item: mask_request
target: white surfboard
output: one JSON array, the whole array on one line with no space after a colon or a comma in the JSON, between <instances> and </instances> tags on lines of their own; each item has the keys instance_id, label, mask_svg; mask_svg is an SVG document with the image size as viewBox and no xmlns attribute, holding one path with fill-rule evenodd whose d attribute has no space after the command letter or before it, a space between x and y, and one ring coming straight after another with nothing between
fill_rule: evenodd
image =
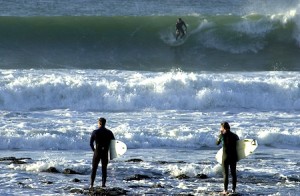
<instances>
[{"instance_id":1,"label":"white surfboard","mask_svg":"<svg viewBox=\"0 0 300 196\"><path fill-rule=\"evenodd\" d=\"M127 151L127 147L126 144L121 141L117 140L112 140L110 144L109 154L110 156L110 160L112 160L121 156Z\"/></svg>"},{"instance_id":2,"label":"white surfboard","mask_svg":"<svg viewBox=\"0 0 300 196\"><path fill-rule=\"evenodd\" d=\"M237 149L238 161L245 158L254 152L258 146L257 140L253 139L245 139L241 140L238 140L237 145ZM222 148L217 152L216 157L218 163L222 164L223 148Z\"/></svg>"}]
</instances>

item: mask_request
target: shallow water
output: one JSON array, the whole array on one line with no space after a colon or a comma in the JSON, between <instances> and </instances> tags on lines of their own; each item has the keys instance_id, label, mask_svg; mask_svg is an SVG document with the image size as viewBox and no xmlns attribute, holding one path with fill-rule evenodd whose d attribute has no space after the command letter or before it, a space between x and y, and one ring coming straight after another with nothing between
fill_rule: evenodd
<instances>
[{"instance_id":1,"label":"shallow water","mask_svg":"<svg viewBox=\"0 0 300 196\"><path fill-rule=\"evenodd\" d=\"M210 195L218 194L222 189L223 183L220 165L216 162L214 157L217 149L199 149L195 150L181 149L129 149L127 153L122 157L110 162L108 172L108 187L119 187L129 191L128 194L175 194ZM91 159L92 155L90 151L1 151L2 156L28 157L33 158L27 164L19 165L9 165L6 163L1 162L1 194L12 195L22 194L37 195L69 195L72 188L87 189L89 185L89 178L91 167ZM295 195L299 192L300 176L299 167L298 150L263 147L259 147L255 152L246 159L240 161L237 168L238 172L238 180L237 191L243 195ZM46 173L41 171L51 166L55 167L60 171L69 168L81 173L83 175L71 175ZM149 176L149 179L137 181L128 181L125 179L137 174ZM96 186L101 183L101 171L98 171L98 175L96 179ZM204 179L197 178L197 174L206 174L208 178ZM183 174L189 177L186 179L179 179L176 177ZM132 159L141 159L141 162L131 162ZM81 182L71 182L75 178L79 179Z\"/></svg>"}]
</instances>

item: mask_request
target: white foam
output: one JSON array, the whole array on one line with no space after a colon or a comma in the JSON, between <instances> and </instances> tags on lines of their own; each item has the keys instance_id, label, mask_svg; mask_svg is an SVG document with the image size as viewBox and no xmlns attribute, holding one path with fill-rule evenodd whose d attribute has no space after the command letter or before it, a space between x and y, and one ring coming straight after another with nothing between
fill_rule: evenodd
<instances>
[{"instance_id":1,"label":"white foam","mask_svg":"<svg viewBox=\"0 0 300 196\"><path fill-rule=\"evenodd\" d=\"M170 174L175 177L179 176L180 175L184 174L190 177L194 177L200 172L197 172L197 165L195 164L188 164L181 166L175 165L171 165L167 168L170 170Z\"/></svg>"},{"instance_id":2,"label":"white foam","mask_svg":"<svg viewBox=\"0 0 300 196\"><path fill-rule=\"evenodd\" d=\"M93 70L74 70L70 71L62 70L25 70L4 72L4 77L0 77L0 105L1 111L0 124L2 128L0 149L74 150L79 149L88 150L91 131L96 128L96 119L100 116L106 116L113 120L111 127L119 139L123 140L130 148L164 147L169 148L177 147L184 148L215 147L215 141L219 123L225 119L233 123L234 130L242 138L251 138L258 139L260 145L270 145L274 143L282 145L298 147L300 142L298 124L299 116L297 112L300 108L299 80L298 72L208 73L189 73L178 70L162 73ZM16 80L7 79L12 77Z\"/></svg>"},{"instance_id":3,"label":"white foam","mask_svg":"<svg viewBox=\"0 0 300 196\"><path fill-rule=\"evenodd\" d=\"M40 70L38 71L25 71L21 73L17 71L13 73L15 80L0 80L1 86L0 108L3 110L27 110L46 109L67 108L77 110L91 110L120 111L141 110L149 108L164 109L195 109L236 108L247 108L271 110L300 110L299 103L300 97L298 93L298 88L300 84L297 74L292 72L288 73L284 72L272 73L243 73L239 74L225 73L220 74L200 73L201 74L179 72L157 73L129 72L116 73L108 71L98 72L88 71L81 73L74 73L68 74L63 71L55 73L50 73L55 71L50 71L44 72ZM95 75L91 79L91 75Z\"/></svg>"}]
</instances>

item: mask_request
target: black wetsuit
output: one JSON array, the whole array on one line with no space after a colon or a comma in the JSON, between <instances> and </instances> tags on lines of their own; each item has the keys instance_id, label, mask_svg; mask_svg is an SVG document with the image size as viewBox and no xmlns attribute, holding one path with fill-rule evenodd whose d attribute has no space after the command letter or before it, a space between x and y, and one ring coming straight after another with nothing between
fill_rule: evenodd
<instances>
[{"instance_id":1,"label":"black wetsuit","mask_svg":"<svg viewBox=\"0 0 300 196\"><path fill-rule=\"evenodd\" d=\"M185 22L181 21L177 22L176 23L176 36L177 34L176 39L177 39L179 35L181 35L181 39L185 34L185 32L183 28L184 25L185 29L187 29Z\"/></svg>"},{"instance_id":2,"label":"black wetsuit","mask_svg":"<svg viewBox=\"0 0 300 196\"><path fill-rule=\"evenodd\" d=\"M105 186L107 175L108 155L109 146L111 141L115 139L113 134L110 130L105 128L106 127L101 127L98 129L93 131L91 135L90 141L90 145L92 149L94 152L92 166L91 181L93 185L93 183L95 179L98 166L98 165L101 159L102 171L102 186ZM94 146L94 141L96 144L96 149Z\"/></svg>"},{"instance_id":3,"label":"black wetsuit","mask_svg":"<svg viewBox=\"0 0 300 196\"><path fill-rule=\"evenodd\" d=\"M229 131L228 131L224 134L220 134L219 138L217 141L217 145L219 145L222 141L223 145L223 151L222 164L223 170L224 184L224 188L226 192L228 189L228 184L229 166L231 171L232 179L232 188L235 192L237 180L236 170L237 156L237 148L236 146L239 139L239 137L235 134Z\"/></svg>"}]
</instances>

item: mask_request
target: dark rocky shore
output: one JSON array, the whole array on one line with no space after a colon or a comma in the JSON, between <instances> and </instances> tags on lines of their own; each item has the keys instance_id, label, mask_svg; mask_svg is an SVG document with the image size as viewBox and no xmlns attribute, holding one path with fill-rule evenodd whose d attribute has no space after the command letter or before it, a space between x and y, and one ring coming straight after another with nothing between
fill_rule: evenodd
<instances>
[{"instance_id":1,"label":"dark rocky shore","mask_svg":"<svg viewBox=\"0 0 300 196\"><path fill-rule=\"evenodd\" d=\"M118 195L134 195L128 190L126 190L119 187L106 187L104 188L95 186L93 190L88 189L78 188L74 184L74 187L68 187L66 191L70 192L71 194L94 195L100 196L104 195L109 196L109 195L113 196ZM41 171L44 172L60 175L60 174L69 175L72 179L69 179L75 183L87 183L83 182L77 178L75 178L71 175L77 174L75 175L87 175L71 169L67 168L63 169L62 171L54 167L49 167L48 169ZM25 164L34 163L34 161L30 158L2 157L4 158L0 158L0 163L7 164ZM142 174L133 174L135 175L128 176L124 178L124 181L131 181L150 180L155 177ZM149 188L154 189L158 188L162 189L166 189L165 193L167 193L168 188L173 188L171 187L166 187L158 183L151 186L152 187L146 186L143 188ZM188 180L192 178L184 174L175 177L178 179ZM144 161L139 159L130 159L125 162L139 163ZM204 174L198 174L195 178L202 179L206 179L209 177ZM133 189L143 187L141 185L130 185L127 187ZM54 182L50 181L43 181L42 184L54 184ZM164 160L158 163L161 164L168 164ZM17 184L21 185L26 186L24 183L20 182ZM190 195L189 193L185 195Z\"/></svg>"}]
</instances>

